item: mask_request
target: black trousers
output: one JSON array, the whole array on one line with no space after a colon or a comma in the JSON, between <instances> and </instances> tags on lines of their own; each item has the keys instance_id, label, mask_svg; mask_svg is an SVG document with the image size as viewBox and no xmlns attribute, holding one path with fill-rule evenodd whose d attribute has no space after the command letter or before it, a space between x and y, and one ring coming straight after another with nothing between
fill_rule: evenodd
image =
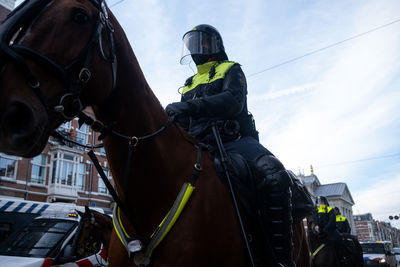
<instances>
[{"instance_id":1,"label":"black trousers","mask_svg":"<svg viewBox=\"0 0 400 267\"><path fill-rule=\"evenodd\" d=\"M224 144L225 149L229 155L229 152L235 152L241 154L247 161L254 162L256 158L264 154L273 155L270 151L263 146L254 138L250 136L246 136L237 140L225 143Z\"/></svg>"}]
</instances>

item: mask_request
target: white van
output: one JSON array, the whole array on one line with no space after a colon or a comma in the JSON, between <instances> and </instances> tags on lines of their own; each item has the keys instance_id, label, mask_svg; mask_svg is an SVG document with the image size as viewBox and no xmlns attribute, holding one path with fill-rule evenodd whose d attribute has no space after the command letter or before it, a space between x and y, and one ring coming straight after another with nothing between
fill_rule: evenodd
<instances>
[{"instance_id":1,"label":"white van","mask_svg":"<svg viewBox=\"0 0 400 267\"><path fill-rule=\"evenodd\" d=\"M393 250L392 242L388 241L370 241L368 242L360 242L363 250L364 266L373 266L392 267L396 267L397 263L395 258L395 254Z\"/></svg>"},{"instance_id":2,"label":"white van","mask_svg":"<svg viewBox=\"0 0 400 267\"><path fill-rule=\"evenodd\" d=\"M400 247L398 247L394 248L394 249L396 260L398 265L400 265Z\"/></svg>"},{"instance_id":3,"label":"white van","mask_svg":"<svg viewBox=\"0 0 400 267\"><path fill-rule=\"evenodd\" d=\"M84 207L67 204L61 204L47 203L49 206L42 211L40 216L36 217L23 227L9 235L0 245L0 263L4 263L4 266L17 267L37 267L54 265L65 266L104 266L106 263L105 259L106 255L105 250L101 250L96 254L83 259L79 259L72 255L71 249L78 226L80 218L76 211L77 210L84 212ZM92 208L100 213L104 213L102 209L98 208Z\"/></svg>"}]
</instances>

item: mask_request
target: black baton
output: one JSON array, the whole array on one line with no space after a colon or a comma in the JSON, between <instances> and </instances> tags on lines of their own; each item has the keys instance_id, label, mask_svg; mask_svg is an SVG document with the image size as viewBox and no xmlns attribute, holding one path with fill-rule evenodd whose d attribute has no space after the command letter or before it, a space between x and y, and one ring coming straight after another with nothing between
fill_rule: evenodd
<instances>
[{"instance_id":1,"label":"black baton","mask_svg":"<svg viewBox=\"0 0 400 267\"><path fill-rule=\"evenodd\" d=\"M212 125L212 129L220 155L223 168L224 168L225 173L233 201L235 209L240 225L241 229L249 256L251 262L251 266L255 267L254 259L252 253L247 237L246 231L242 220L237 201L233 188L231 181L229 172L227 164L227 155L222 142L219 132L215 123Z\"/></svg>"}]
</instances>

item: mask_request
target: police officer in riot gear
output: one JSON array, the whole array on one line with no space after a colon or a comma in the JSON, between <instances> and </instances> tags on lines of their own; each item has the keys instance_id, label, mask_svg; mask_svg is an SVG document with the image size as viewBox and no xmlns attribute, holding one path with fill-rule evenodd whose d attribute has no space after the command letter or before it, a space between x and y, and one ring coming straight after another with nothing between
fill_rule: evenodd
<instances>
[{"instance_id":1,"label":"police officer in riot gear","mask_svg":"<svg viewBox=\"0 0 400 267\"><path fill-rule=\"evenodd\" d=\"M258 133L255 128L254 121L247 108L247 86L245 76L239 64L228 60L221 36L215 28L209 25L201 24L184 34L181 64L186 64L193 60L197 68L197 73L186 80L182 93L181 101L170 104L166 107L167 113L175 118L180 125L203 143L215 144L213 134L210 126L216 122L226 151L240 153L255 170L255 181L259 197L258 210L263 224L264 238L271 244L276 266L295 266L293 259L293 242L291 192L290 186L291 182L290 176L280 161L269 151L258 142Z\"/></svg>"},{"instance_id":2,"label":"police officer in riot gear","mask_svg":"<svg viewBox=\"0 0 400 267\"><path fill-rule=\"evenodd\" d=\"M336 216L335 212L333 208L329 206L329 202L325 196L319 196L317 199L317 211L315 221L319 227L318 231L322 238L326 240L328 244L334 247L340 260L345 264L346 260L342 238L341 233L337 230L336 225Z\"/></svg>"},{"instance_id":3,"label":"police officer in riot gear","mask_svg":"<svg viewBox=\"0 0 400 267\"><path fill-rule=\"evenodd\" d=\"M337 230L341 233L345 233L350 234L351 230L350 224L349 223L346 217L342 216L340 211L338 207L334 207L334 212L336 216L336 226Z\"/></svg>"},{"instance_id":4,"label":"police officer in riot gear","mask_svg":"<svg viewBox=\"0 0 400 267\"><path fill-rule=\"evenodd\" d=\"M317 210L315 221L319 228L319 233L325 237L329 240L334 242L336 239L336 216L333 209L329 206L329 202L325 196L320 196L316 198Z\"/></svg>"}]
</instances>

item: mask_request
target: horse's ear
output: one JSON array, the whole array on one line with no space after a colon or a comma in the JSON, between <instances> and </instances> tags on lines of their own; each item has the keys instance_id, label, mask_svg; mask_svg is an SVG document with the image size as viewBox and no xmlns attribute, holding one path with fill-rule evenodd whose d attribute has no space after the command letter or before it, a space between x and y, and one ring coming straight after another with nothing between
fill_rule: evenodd
<instances>
[{"instance_id":1,"label":"horse's ear","mask_svg":"<svg viewBox=\"0 0 400 267\"><path fill-rule=\"evenodd\" d=\"M75 210L80 216L81 217L85 216L84 215L84 213L76 209Z\"/></svg>"},{"instance_id":2,"label":"horse's ear","mask_svg":"<svg viewBox=\"0 0 400 267\"><path fill-rule=\"evenodd\" d=\"M85 213L87 214L91 214L91 210L87 207L89 206L85 206Z\"/></svg>"}]
</instances>

